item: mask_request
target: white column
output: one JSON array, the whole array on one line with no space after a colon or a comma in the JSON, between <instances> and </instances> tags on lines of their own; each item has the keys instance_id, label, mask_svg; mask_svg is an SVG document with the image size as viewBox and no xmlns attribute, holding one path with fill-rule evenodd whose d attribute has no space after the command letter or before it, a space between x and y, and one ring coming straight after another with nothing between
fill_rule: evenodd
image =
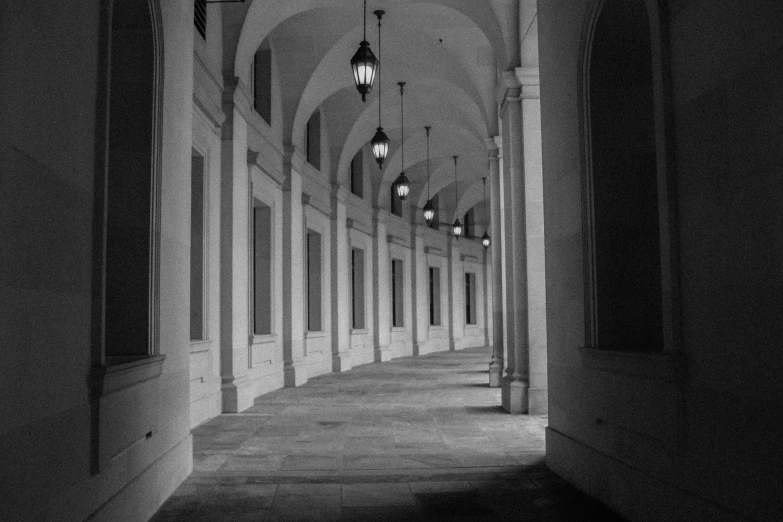
<instances>
[{"instance_id":1,"label":"white column","mask_svg":"<svg viewBox=\"0 0 783 522\"><path fill-rule=\"evenodd\" d=\"M427 331L429 323L429 309L428 305L429 285L428 265L424 248L424 225L419 225L414 222L412 226L411 241L411 271L412 275L411 282L411 295L414 308L412 315L413 319L412 328L413 355L421 355L420 345L427 341Z\"/></svg>"},{"instance_id":2,"label":"white column","mask_svg":"<svg viewBox=\"0 0 783 522\"><path fill-rule=\"evenodd\" d=\"M391 359L391 354L389 350L391 317L390 295L390 257L388 248L387 229L388 214L383 210L375 208L373 219L373 295L375 303L374 312L374 340L375 352L374 361L383 362Z\"/></svg>"},{"instance_id":3,"label":"white column","mask_svg":"<svg viewBox=\"0 0 783 522\"><path fill-rule=\"evenodd\" d=\"M342 372L351 368L350 345L351 311L352 303L351 296L352 286L351 273L352 269L350 248L348 237L346 214L346 201L349 192L343 185L334 185L332 193L331 236L336 239L331 252L331 291L333 298L331 311L332 357L332 368L334 372Z\"/></svg>"},{"instance_id":4,"label":"white column","mask_svg":"<svg viewBox=\"0 0 783 522\"><path fill-rule=\"evenodd\" d=\"M301 172L304 162L302 155L294 146L286 146L284 161L284 171L286 178L283 188L283 249L285 261L283 265L283 290L284 326L283 330L284 376L285 386L290 387L301 385L308 379L304 366L305 352L305 310L306 302L304 278L304 220L303 216Z\"/></svg>"},{"instance_id":5,"label":"white column","mask_svg":"<svg viewBox=\"0 0 783 522\"><path fill-rule=\"evenodd\" d=\"M449 238L448 257L448 290L449 322L448 326L449 338L449 349L452 351L462 348L463 335L464 331L464 319L462 295L464 285L463 282L463 271L458 242L456 238L452 236Z\"/></svg>"},{"instance_id":6,"label":"white column","mask_svg":"<svg viewBox=\"0 0 783 522\"><path fill-rule=\"evenodd\" d=\"M249 379L250 360L249 355L250 338L249 323L249 228L250 186L247 162L247 125L237 106L247 102L235 78L227 78L227 90L223 109L227 117L223 125L223 141L221 151L221 240L220 244L221 262L221 319L220 352L222 411L228 413L239 412L253 405L254 395Z\"/></svg>"},{"instance_id":7,"label":"white column","mask_svg":"<svg viewBox=\"0 0 783 522\"><path fill-rule=\"evenodd\" d=\"M524 136L524 155L527 249L529 344L529 414L546 414L548 410L547 379L546 291L543 198L543 183L540 96L538 67L516 68L516 75L522 86L521 91L522 128Z\"/></svg>"},{"instance_id":8,"label":"white column","mask_svg":"<svg viewBox=\"0 0 783 522\"><path fill-rule=\"evenodd\" d=\"M508 71L503 74L503 84L504 90L501 110L504 132L504 161L510 181L511 211L511 230L513 315L509 320L513 321L514 341L509 347L509 366L502 388L502 396L503 408L512 413L529 413L528 398L529 379L528 304L527 247L524 150L520 90L520 84L513 72Z\"/></svg>"},{"instance_id":9,"label":"white column","mask_svg":"<svg viewBox=\"0 0 783 522\"><path fill-rule=\"evenodd\" d=\"M500 174L498 149L493 139L487 139L487 145L489 152L490 203L491 211L491 256L492 268L491 272L492 281L487 284L492 287L493 354L489 367L489 387L500 387L502 378L504 355L503 331L504 331L503 315L502 246L503 238L501 232Z\"/></svg>"}]
</instances>

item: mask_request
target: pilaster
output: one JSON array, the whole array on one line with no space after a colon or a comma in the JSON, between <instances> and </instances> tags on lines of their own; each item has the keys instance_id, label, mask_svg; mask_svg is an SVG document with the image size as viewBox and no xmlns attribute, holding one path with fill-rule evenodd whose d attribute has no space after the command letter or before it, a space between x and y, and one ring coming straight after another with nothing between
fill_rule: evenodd
<instances>
[{"instance_id":1,"label":"pilaster","mask_svg":"<svg viewBox=\"0 0 783 522\"><path fill-rule=\"evenodd\" d=\"M387 238L387 231L388 213L381 209L374 209L373 220L373 295L375 302L373 319L374 323L374 362L383 362L391 359L391 354L389 349L390 337L390 261Z\"/></svg>"},{"instance_id":2,"label":"pilaster","mask_svg":"<svg viewBox=\"0 0 783 522\"><path fill-rule=\"evenodd\" d=\"M227 78L223 101L223 108L226 118L223 127L221 154L221 221L220 248L221 266L220 315L221 319L220 350L222 411L228 413L239 412L253 405L254 395L249 378L250 333L248 328L249 306L249 290L248 286L250 265L247 254L249 246L250 183L247 162L247 124L235 105L236 78Z\"/></svg>"},{"instance_id":3,"label":"pilaster","mask_svg":"<svg viewBox=\"0 0 783 522\"><path fill-rule=\"evenodd\" d=\"M503 122L504 138L503 143L504 161L510 182L511 209L510 216L512 263L512 282L510 290L513 295L513 328L514 342L509 347L509 365L502 387L502 397L503 407L511 413L528 413L529 359L527 248L524 143L521 106L521 85L513 71L506 71L503 75L503 85L505 92L501 105L501 115Z\"/></svg>"},{"instance_id":4,"label":"pilaster","mask_svg":"<svg viewBox=\"0 0 783 522\"><path fill-rule=\"evenodd\" d=\"M487 283L492 286L492 304L493 346L492 356L489 366L489 386L496 388L501 386L504 358L504 330L502 264L502 251L501 247L504 239L501 234L501 230L500 171L499 149L495 143L494 139L487 139L489 167L491 222L491 239L490 248L492 267L491 273L492 281Z\"/></svg>"},{"instance_id":5,"label":"pilaster","mask_svg":"<svg viewBox=\"0 0 783 522\"><path fill-rule=\"evenodd\" d=\"M448 259L448 301L449 311L448 315L449 321L448 327L449 341L449 350L452 351L462 348L462 343L464 328L464 320L462 312L462 305L460 289L462 288L461 280L462 274L462 262L460 256L460 252L457 238L449 236Z\"/></svg>"},{"instance_id":6,"label":"pilaster","mask_svg":"<svg viewBox=\"0 0 783 522\"><path fill-rule=\"evenodd\" d=\"M303 384L308 378L304 367L305 357L305 306L306 302L304 272L304 221L302 201L302 186L301 171L304 161L299 151L293 146L286 146L284 164L285 181L283 187L283 251L285 261L283 265L283 299L284 317L283 336L284 382L286 387L293 387Z\"/></svg>"},{"instance_id":7,"label":"pilaster","mask_svg":"<svg viewBox=\"0 0 783 522\"><path fill-rule=\"evenodd\" d=\"M334 246L331 250L332 262L331 292L333 297L332 314L332 371L339 372L349 370L351 366L350 348L351 302L351 293L352 283L350 276L352 268L351 263L350 247L348 239L346 212L346 202L349 192L343 185L335 184L332 189L331 236L336 239Z\"/></svg>"},{"instance_id":8,"label":"pilaster","mask_svg":"<svg viewBox=\"0 0 783 522\"><path fill-rule=\"evenodd\" d=\"M521 85L521 113L524 148L524 157L527 247L527 254L529 338L529 414L546 414L548 410L547 369L546 299L545 276L545 257L543 201L543 182L539 72L537 67L516 68L515 73Z\"/></svg>"},{"instance_id":9,"label":"pilaster","mask_svg":"<svg viewBox=\"0 0 783 522\"><path fill-rule=\"evenodd\" d=\"M411 293L413 308L411 329L412 333L413 355L419 356L421 352L421 344L427 342L427 327L429 323L428 296L428 282L429 278L427 261L424 249L424 225L417 224L412 219L411 248Z\"/></svg>"}]
</instances>

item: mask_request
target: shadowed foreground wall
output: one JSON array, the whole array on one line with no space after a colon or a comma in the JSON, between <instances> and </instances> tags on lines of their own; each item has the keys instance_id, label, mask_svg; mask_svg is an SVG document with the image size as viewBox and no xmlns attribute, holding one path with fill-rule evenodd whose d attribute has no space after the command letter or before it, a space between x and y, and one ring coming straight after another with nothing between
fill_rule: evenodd
<instances>
[{"instance_id":1,"label":"shadowed foreground wall","mask_svg":"<svg viewBox=\"0 0 783 522\"><path fill-rule=\"evenodd\" d=\"M777 520L783 513L780 493L781 455L779 444L783 391L781 345L783 219L779 200L783 190L783 69L782 3L762 1L670 2L661 24L668 26L672 95L668 101L673 121L669 131L674 158L672 187L678 213L673 244L679 249L680 307L681 338L673 355L598 353L580 350L585 345L579 93L578 82L580 38L592 1L580 0L569 2L539 2L545 203L550 402L547 456L549 467L633 520L730 520L746 517L758 520Z\"/></svg>"}]
</instances>

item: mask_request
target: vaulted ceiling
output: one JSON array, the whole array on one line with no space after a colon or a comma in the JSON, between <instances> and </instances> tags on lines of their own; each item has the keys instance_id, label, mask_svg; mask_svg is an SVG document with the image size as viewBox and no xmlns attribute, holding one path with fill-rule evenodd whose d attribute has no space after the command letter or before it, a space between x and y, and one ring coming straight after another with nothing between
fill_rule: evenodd
<instances>
[{"instance_id":1,"label":"vaulted ceiling","mask_svg":"<svg viewBox=\"0 0 783 522\"><path fill-rule=\"evenodd\" d=\"M391 139L390 154L382 172L372 163L373 201L385 201L391 184L403 168L411 182L411 205L421 208L427 200L425 125L431 126L431 171L430 196L439 193L443 217L455 215L454 171L452 156L459 155L458 211L463 213L483 199L481 178L487 175L487 141L497 134L496 86L498 73L519 64L519 0L368 0L367 5L367 39L378 54L378 29L374 9L387 11L382 20L381 78L364 104L354 86L348 63L363 37L363 0L254 0L243 8L224 11L224 67L228 73L247 70L258 47L267 40L279 65L283 110L283 140L302 148L304 128L312 112L321 107L332 151L330 163L335 179L345 179L352 156L371 139L378 124L378 95L382 91L382 125ZM401 160L399 81L405 81L405 165Z\"/></svg>"}]
</instances>

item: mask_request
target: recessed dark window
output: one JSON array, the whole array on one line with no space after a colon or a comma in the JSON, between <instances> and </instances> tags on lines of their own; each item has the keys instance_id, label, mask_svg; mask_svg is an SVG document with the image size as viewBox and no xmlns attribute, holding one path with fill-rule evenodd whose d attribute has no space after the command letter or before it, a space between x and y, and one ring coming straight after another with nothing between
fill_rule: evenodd
<instances>
[{"instance_id":1,"label":"recessed dark window","mask_svg":"<svg viewBox=\"0 0 783 522\"><path fill-rule=\"evenodd\" d=\"M469 325L474 325L477 323L476 308L476 277L475 273L465 272L465 323Z\"/></svg>"},{"instance_id":2,"label":"recessed dark window","mask_svg":"<svg viewBox=\"0 0 783 522\"><path fill-rule=\"evenodd\" d=\"M316 110L308 121L306 128L306 156L307 162L311 164L315 168L320 170L321 162L321 118L320 111Z\"/></svg>"},{"instance_id":3,"label":"recessed dark window","mask_svg":"<svg viewBox=\"0 0 783 522\"><path fill-rule=\"evenodd\" d=\"M151 16L147 2L128 1L113 2L111 38L109 116L108 133L108 166L106 175L105 309L105 352L108 364L123 361L114 356L145 356L154 352L151 342L151 311L153 280L153 219L155 107L155 40Z\"/></svg>"},{"instance_id":4,"label":"recessed dark window","mask_svg":"<svg viewBox=\"0 0 783 522\"><path fill-rule=\"evenodd\" d=\"M351 192L359 197L363 197L363 182L364 166L363 149L359 149L351 162L350 169L350 173L351 177L350 181L351 185Z\"/></svg>"},{"instance_id":5,"label":"recessed dark window","mask_svg":"<svg viewBox=\"0 0 783 522\"><path fill-rule=\"evenodd\" d=\"M589 96L589 145L592 162L590 166L592 227L591 271L593 280L590 296L592 307L593 342L600 348L630 351L660 351L663 347L662 290L656 133L651 38L647 8L643 0L611 0L605 4L596 25L590 49L588 82Z\"/></svg>"},{"instance_id":6,"label":"recessed dark window","mask_svg":"<svg viewBox=\"0 0 783 522\"><path fill-rule=\"evenodd\" d=\"M254 110L269 124L271 124L272 58L272 54L271 49L260 48L256 53L254 57L253 74L253 91Z\"/></svg>"},{"instance_id":7,"label":"recessed dark window","mask_svg":"<svg viewBox=\"0 0 783 522\"><path fill-rule=\"evenodd\" d=\"M441 298L440 269L436 267L429 267L429 298L430 326L441 326Z\"/></svg>"},{"instance_id":8,"label":"recessed dark window","mask_svg":"<svg viewBox=\"0 0 783 522\"><path fill-rule=\"evenodd\" d=\"M470 238L474 237L475 227L475 223L474 210L472 207L464 216L464 238Z\"/></svg>"},{"instance_id":9,"label":"recessed dark window","mask_svg":"<svg viewBox=\"0 0 783 522\"><path fill-rule=\"evenodd\" d=\"M403 264L402 260L392 258L392 327L404 327L404 292L403 287L404 283Z\"/></svg>"},{"instance_id":10,"label":"recessed dark window","mask_svg":"<svg viewBox=\"0 0 783 522\"><path fill-rule=\"evenodd\" d=\"M272 334L272 279L273 275L272 254L272 208L266 205L257 199L254 199L253 218L253 333L259 335Z\"/></svg>"},{"instance_id":11,"label":"recessed dark window","mask_svg":"<svg viewBox=\"0 0 783 522\"><path fill-rule=\"evenodd\" d=\"M322 331L322 255L321 234L308 229L306 241L307 271L307 307L308 312L307 317L308 331Z\"/></svg>"},{"instance_id":12,"label":"recessed dark window","mask_svg":"<svg viewBox=\"0 0 783 522\"><path fill-rule=\"evenodd\" d=\"M205 194L205 165L204 156L193 150L192 155L191 178L191 237L190 260L190 340L203 340L205 336L205 327L204 323L205 313Z\"/></svg>"},{"instance_id":13,"label":"recessed dark window","mask_svg":"<svg viewBox=\"0 0 783 522\"><path fill-rule=\"evenodd\" d=\"M352 248L352 327L355 329L365 329L365 279L364 250L357 248Z\"/></svg>"}]
</instances>

